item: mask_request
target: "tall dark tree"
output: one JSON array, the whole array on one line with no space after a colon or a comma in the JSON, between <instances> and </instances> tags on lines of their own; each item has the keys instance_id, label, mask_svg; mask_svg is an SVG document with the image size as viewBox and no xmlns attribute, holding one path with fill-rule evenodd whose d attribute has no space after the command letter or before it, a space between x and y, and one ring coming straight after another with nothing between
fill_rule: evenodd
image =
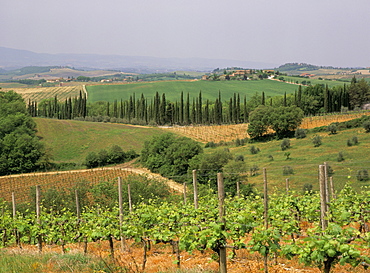
<instances>
[{"instance_id":1,"label":"tall dark tree","mask_svg":"<svg viewBox=\"0 0 370 273\"><path fill-rule=\"evenodd\" d=\"M9 174L36 171L40 166L40 161L44 155L43 147L36 135L36 125L29 114L25 103L20 95L12 91L7 92L0 92L0 175L5 175Z\"/></svg>"}]
</instances>

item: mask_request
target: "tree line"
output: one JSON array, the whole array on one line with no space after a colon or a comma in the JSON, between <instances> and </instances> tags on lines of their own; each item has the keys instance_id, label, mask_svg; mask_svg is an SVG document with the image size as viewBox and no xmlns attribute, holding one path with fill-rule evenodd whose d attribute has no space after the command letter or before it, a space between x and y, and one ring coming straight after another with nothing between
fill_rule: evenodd
<instances>
[{"instance_id":1,"label":"tree line","mask_svg":"<svg viewBox=\"0 0 370 273\"><path fill-rule=\"evenodd\" d=\"M323 113L339 112L359 109L365 104L370 102L370 85L364 79L358 80L354 77L349 85L329 87L321 84L312 85L305 87L299 85L294 94L284 94L283 96L267 97L264 92L254 94L248 98L235 92L229 99L224 100L219 92L215 100L203 100L201 90L196 97L190 97L189 93L181 92L179 100L173 101L166 100L166 94L157 92L152 98L145 97L142 93L139 97L133 94L126 100L116 100L112 102L100 101L88 104L86 97L80 92L79 96L67 99L63 102L56 97L44 100L39 103L28 101L28 112L33 116L63 119L75 119L91 121L108 121L145 125L190 125L199 124L203 125L222 124L235 124L249 122L250 113L261 105L270 106L274 108L296 106L303 110L304 115L312 115Z\"/></svg>"}]
</instances>

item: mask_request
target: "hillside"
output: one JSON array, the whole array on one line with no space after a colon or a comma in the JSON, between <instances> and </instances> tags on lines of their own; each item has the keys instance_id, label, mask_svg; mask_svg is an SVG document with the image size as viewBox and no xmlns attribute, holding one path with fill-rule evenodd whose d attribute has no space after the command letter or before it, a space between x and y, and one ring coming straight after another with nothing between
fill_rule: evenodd
<instances>
[{"instance_id":1,"label":"hillside","mask_svg":"<svg viewBox=\"0 0 370 273\"><path fill-rule=\"evenodd\" d=\"M163 129L129 125L86 122L70 120L61 120L38 118L34 118L37 125L38 132L37 134L45 145L55 162L73 162L82 164L87 154L92 151L98 152L102 149L106 149L115 144L121 146L124 151L132 149L139 153L145 141L150 139L154 136L163 133Z\"/></svg>"},{"instance_id":2,"label":"hillside","mask_svg":"<svg viewBox=\"0 0 370 273\"><path fill-rule=\"evenodd\" d=\"M263 91L268 96L284 95L285 91L287 94L294 93L298 86L282 82L266 80L246 81L198 81L174 81L144 82L114 85L90 85L86 87L89 96L88 97L89 102L103 101L108 101L112 102L119 99L127 100L134 92L138 98L143 93L145 97L150 98L154 96L156 92L165 93L168 100L173 101L179 100L181 92L183 92L185 97L188 92L191 97L197 97L201 90L203 99L213 101L218 97L218 93L220 90L223 100L228 100L235 93L239 93L242 98L245 94L248 99L256 93L260 95Z\"/></svg>"},{"instance_id":3,"label":"hillside","mask_svg":"<svg viewBox=\"0 0 370 273\"><path fill-rule=\"evenodd\" d=\"M336 79L346 80L350 80L354 75L357 78L370 78L370 72L369 68L359 68L361 67L353 68L347 68L327 66L319 66L310 64L302 63L287 63L274 69L279 71L288 75L293 75L297 76L301 75L305 73L311 75L309 79L319 79L319 78L335 80Z\"/></svg>"},{"instance_id":4,"label":"hillside","mask_svg":"<svg viewBox=\"0 0 370 273\"><path fill-rule=\"evenodd\" d=\"M18 69L8 71L4 70L0 73L0 80L21 80L28 79L37 80L44 79L46 80L62 78L66 79L71 78L76 78L80 76L91 77L100 77L105 76L114 75L118 73L121 74L121 72L114 70L100 70L102 69L87 70L75 69L70 67L52 66L29 66ZM128 72L124 74L129 74Z\"/></svg>"}]
</instances>

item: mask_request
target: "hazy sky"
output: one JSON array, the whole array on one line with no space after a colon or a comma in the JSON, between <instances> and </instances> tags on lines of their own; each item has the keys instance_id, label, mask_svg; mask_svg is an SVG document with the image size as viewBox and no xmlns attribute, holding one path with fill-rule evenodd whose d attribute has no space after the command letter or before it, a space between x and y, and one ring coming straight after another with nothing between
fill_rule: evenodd
<instances>
[{"instance_id":1,"label":"hazy sky","mask_svg":"<svg viewBox=\"0 0 370 273\"><path fill-rule=\"evenodd\" d=\"M23 0L0 0L0 46L28 50L40 53L82 53L115 54L133 56L178 57L182 58L201 57L215 59L232 59L246 61L257 61L280 64L288 62L304 62L319 65L370 67L370 0L268 0L183 0Z\"/></svg>"}]
</instances>

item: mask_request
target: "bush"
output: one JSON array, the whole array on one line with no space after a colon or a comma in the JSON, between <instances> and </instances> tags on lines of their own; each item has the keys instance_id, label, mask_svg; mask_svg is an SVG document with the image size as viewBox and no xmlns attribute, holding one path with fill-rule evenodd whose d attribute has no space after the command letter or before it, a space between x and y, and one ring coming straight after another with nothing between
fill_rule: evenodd
<instances>
[{"instance_id":1,"label":"bush","mask_svg":"<svg viewBox=\"0 0 370 273\"><path fill-rule=\"evenodd\" d=\"M298 139L302 139L306 137L306 130L304 129L299 128L297 129L296 129L295 133L295 137Z\"/></svg>"},{"instance_id":2,"label":"bush","mask_svg":"<svg viewBox=\"0 0 370 273\"><path fill-rule=\"evenodd\" d=\"M352 141L353 145L357 145L358 144L358 140L357 136L353 136L352 139Z\"/></svg>"},{"instance_id":3,"label":"bush","mask_svg":"<svg viewBox=\"0 0 370 273\"><path fill-rule=\"evenodd\" d=\"M337 161L340 162L344 161L345 160L342 152L339 152L337 157Z\"/></svg>"},{"instance_id":4,"label":"bush","mask_svg":"<svg viewBox=\"0 0 370 273\"><path fill-rule=\"evenodd\" d=\"M215 148L217 146L215 142L211 141L211 142L206 143L205 148Z\"/></svg>"},{"instance_id":5,"label":"bush","mask_svg":"<svg viewBox=\"0 0 370 273\"><path fill-rule=\"evenodd\" d=\"M238 155L235 157L235 161L244 161L244 156L242 155Z\"/></svg>"},{"instance_id":6,"label":"bush","mask_svg":"<svg viewBox=\"0 0 370 273\"><path fill-rule=\"evenodd\" d=\"M348 138L347 143L348 148L349 147L353 146L353 144L350 138L349 140Z\"/></svg>"},{"instance_id":7,"label":"bush","mask_svg":"<svg viewBox=\"0 0 370 273\"><path fill-rule=\"evenodd\" d=\"M252 176L256 176L257 174L257 170L258 172L259 168L257 165L253 165L250 169L250 175Z\"/></svg>"},{"instance_id":8,"label":"bush","mask_svg":"<svg viewBox=\"0 0 370 273\"><path fill-rule=\"evenodd\" d=\"M363 128L364 128L366 133L369 133L370 131L370 121L365 121L363 124Z\"/></svg>"},{"instance_id":9,"label":"bush","mask_svg":"<svg viewBox=\"0 0 370 273\"><path fill-rule=\"evenodd\" d=\"M269 161L273 161L274 159L275 158L271 155L268 155L268 157Z\"/></svg>"},{"instance_id":10,"label":"bush","mask_svg":"<svg viewBox=\"0 0 370 273\"><path fill-rule=\"evenodd\" d=\"M304 183L303 189L303 193L306 194L311 194L312 192L313 186L312 184L306 183L305 185Z\"/></svg>"},{"instance_id":11,"label":"bush","mask_svg":"<svg viewBox=\"0 0 370 273\"><path fill-rule=\"evenodd\" d=\"M290 166L284 166L283 169L283 175L287 175L294 174L294 171L292 167Z\"/></svg>"},{"instance_id":12,"label":"bush","mask_svg":"<svg viewBox=\"0 0 370 273\"><path fill-rule=\"evenodd\" d=\"M251 155L252 154L256 154L261 150L258 148L256 148L253 144L250 148Z\"/></svg>"},{"instance_id":13,"label":"bush","mask_svg":"<svg viewBox=\"0 0 370 273\"><path fill-rule=\"evenodd\" d=\"M316 135L312 138L312 142L314 145L314 147L318 147L322 145L322 137L318 135Z\"/></svg>"},{"instance_id":14,"label":"bush","mask_svg":"<svg viewBox=\"0 0 370 273\"><path fill-rule=\"evenodd\" d=\"M328 125L327 129L325 130L329 132L329 134L336 134L338 129L337 126L337 124L333 123L329 125Z\"/></svg>"},{"instance_id":15,"label":"bush","mask_svg":"<svg viewBox=\"0 0 370 273\"><path fill-rule=\"evenodd\" d=\"M281 148L283 152L284 151L288 149L289 147L290 149L290 139L286 138L284 138L281 144Z\"/></svg>"},{"instance_id":16,"label":"bush","mask_svg":"<svg viewBox=\"0 0 370 273\"><path fill-rule=\"evenodd\" d=\"M368 181L369 179L369 175L367 170L365 169L361 169L363 170L359 170L357 173L357 180L360 181Z\"/></svg>"},{"instance_id":17,"label":"bush","mask_svg":"<svg viewBox=\"0 0 370 273\"><path fill-rule=\"evenodd\" d=\"M99 162L98 155L94 152L90 152L86 157L85 162L85 166L86 164L87 168L94 168L99 166Z\"/></svg>"}]
</instances>

